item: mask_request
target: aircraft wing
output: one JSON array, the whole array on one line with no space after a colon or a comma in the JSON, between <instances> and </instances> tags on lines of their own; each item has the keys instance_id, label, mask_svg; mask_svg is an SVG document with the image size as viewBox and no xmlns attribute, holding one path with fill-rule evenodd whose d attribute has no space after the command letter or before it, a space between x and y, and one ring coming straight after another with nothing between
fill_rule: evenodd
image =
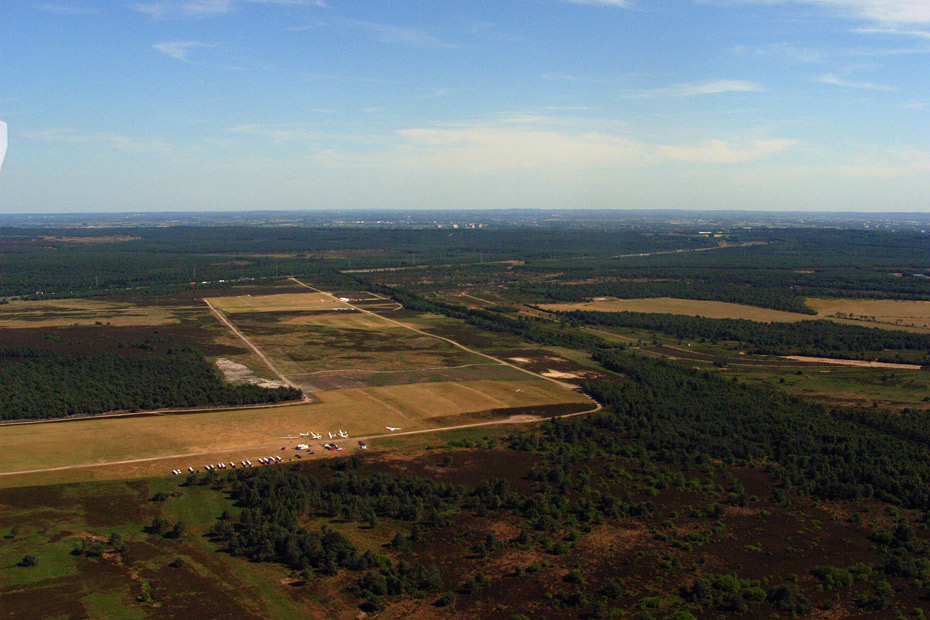
<instances>
[{"instance_id":1,"label":"aircraft wing","mask_svg":"<svg viewBox=\"0 0 930 620\"><path fill-rule=\"evenodd\" d=\"M7 150L7 125L4 121L0 120L0 168L2 168L3 161Z\"/></svg>"}]
</instances>

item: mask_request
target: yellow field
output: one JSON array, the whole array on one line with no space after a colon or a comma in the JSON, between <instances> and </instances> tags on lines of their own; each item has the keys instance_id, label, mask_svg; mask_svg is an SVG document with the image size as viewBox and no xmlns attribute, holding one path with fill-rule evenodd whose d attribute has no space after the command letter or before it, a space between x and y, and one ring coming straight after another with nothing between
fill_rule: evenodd
<instances>
[{"instance_id":1,"label":"yellow field","mask_svg":"<svg viewBox=\"0 0 930 620\"><path fill-rule=\"evenodd\" d=\"M249 295L209 298L209 300L217 309L230 314L240 313L301 311L311 311L332 310L336 308L349 308L350 306L337 298L326 293L309 292L305 293L277 294L253 296Z\"/></svg>"},{"instance_id":2,"label":"yellow field","mask_svg":"<svg viewBox=\"0 0 930 620\"><path fill-rule=\"evenodd\" d=\"M15 300L0 306L0 328L63 327L61 326L107 324L115 326L160 325L178 323L178 318L172 314L171 308L138 306L133 304L79 299L58 299L33 301Z\"/></svg>"},{"instance_id":3,"label":"yellow field","mask_svg":"<svg viewBox=\"0 0 930 620\"><path fill-rule=\"evenodd\" d=\"M556 311L570 311L574 310L608 312L620 312L624 311L650 313L662 313L710 318L729 319L745 319L766 322L794 322L813 319L813 316L724 302L669 298L621 299L606 298L598 301L541 305L544 309Z\"/></svg>"},{"instance_id":4,"label":"yellow field","mask_svg":"<svg viewBox=\"0 0 930 620\"><path fill-rule=\"evenodd\" d=\"M342 429L354 437L387 433L386 425L407 431L444 426L439 418L509 407L591 402L582 395L542 380L530 378L519 381L489 381L428 383L316 393L320 403L187 414L99 419L68 422L54 422L0 427L0 443L4 448L4 457L0 462L0 473L108 463L113 465L38 475L0 476L0 487L64 479L95 479L144 473L167 474L174 468L198 467L237 455L239 459L276 454L291 456L294 450L280 451L281 446L293 447L298 441L311 443L318 452L320 441L281 438L310 430L324 434ZM120 464L119 462L153 458L153 461ZM341 441L348 448L355 444L355 439ZM186 455L221 451L225 456L205 454ZM154 460L175 455L183 455L166 460Z\"/></svg>"},{"instance_id":5,"label":"yellow field","mask_svg":"<svg viewBox=\"0 0 930 620\"><path fill-rule=\"evenodd\" d=\"M846 322L854 322L867 326L898 329L923 332L930 331L930 301L833 299L808 298L807 304L816 310L820 317L842 320Z\"/></svg>"},{"instance_id":6,"label":"yellow field","mask_svg":"<svg viewBox=\"0 0 930 620\"><path fill-rule=\"evenodd\" d=\"M340 329L350 329L383 331L388 330L409 331L402 327L391 324L375 316L359 312L332 312L334 313L322 314L303 315L284 319L281 323L285 325L330 327Z\"/></svg>"}]
</instances>

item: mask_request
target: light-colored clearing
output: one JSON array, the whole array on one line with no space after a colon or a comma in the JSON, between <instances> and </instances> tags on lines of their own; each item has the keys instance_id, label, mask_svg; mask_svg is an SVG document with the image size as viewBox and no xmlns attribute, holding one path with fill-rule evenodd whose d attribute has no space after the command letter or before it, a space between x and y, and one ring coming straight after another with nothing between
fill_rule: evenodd
<instances>
[{"instance_id":1,"label":"light-colored clearing","mask_svg":"<svg viewBox=\"0 0 930 620\"><path fill-rule=\"evenodd\" d=\"M540 373L542 376L559 379L568 379L581 378L578 374L569 372L565 372L552 369L548 369L544 372Z\"/></svg>"},{"instance_id":2,"label":"light-colored clearing","mask_svg":"<svg viewBox=\"0 0 930 620\"><path fill-rule=\"evenodd\" d=\"M816 319L811 315L781 311L725 302L668 298L622 299L600 298L589 302L546 304L541 308L556 311L571 311L575 310L605 312L623 312L662 313L720 319L745 319L766 322L793 322Z\"/></svg>"},{"instance_id":3,"label":"light-colored clearing","mask_svg":"<svg viewBox=\"0 0 930 620\"><path fill-rule=\"evenodd\" d=\"M272 388L287 387L283 381L276 381L262 378L257 376L251 369L244 365L226 358L217 358L216 363L222 372L227 382L238 384L244 383L253 384L267 388Z\"/></svg>"},{"instance_id":4,"label":"light-colored clearing","mask_svg":"<svg viewBox=\"0 0 930 620\"><path fill-rule=\"evenodd\" d=\"M860 360L799 356L782 356L786 359L803 362L824 363L839 365L861 367L887 368L896 369L917 370L921 369L921 365Z\"/></svg>"},{"instance_id":5,"label":"light-colored clearing","mask_svg":"<svg viewBox=\"0 0 930 620\"><path fill-rule=\"evenodd\" d=\"M96 300L76 299L56 299L31 301L15 300L0 306L0 327L8 328L59 327L74 325L84 325L109 324L113 326L160 325L178 323L179 319L172 313L172 309L167 307L145 306Z\"/></svg>"},{"instance_id":6,"label":"light-colored clearing","mask_svg":"<svg viewBox=\"0 0 930 620\"><path fill-rule=\"evenodd\" d=\"M886 300L830 299L809 298L806 303L817 311L819 317L853 322L866 326L924 332L930 331L930 301Z\"/></svg>"},{"instance_id":7,"label":"light-colored clearing","mask_svg":"<svg viewBox=\"0 0 930 620\"><path fill-rule=\"evenodd\" d=\"M299 403L292 406L206 412L194 414L112 418L6 426L0 426L0 441L5 456L0 461L0 473L115 462L214 451L253 451L248 458L279 452L282 446L293 447L297 441L282 438L311 430L325 434L342 428L353 436L385 433L385 426L398 426L407 431L436 427L435 418L453 416L499 408L568 403L591 403L583 394L563 389L546 380L529 378L516 381L481 381L432 383L317 392L318 404ZM174 467L201 466L212 461L208 456L174 460ZM87 479L106 479L107 466L88 470ZM16 485L15 476L0 476L0 486ZM350 439L342 443L350 447L355 442ZM165 464L163 473L168 474L171 468ZM315 440L313 447L317 451L320 442Z\"/></svg>"},{"instance_id":8,"label":"light-colored clearing","mask_svg":"<svg viewBox=\"0 0 930 620\"><path fill-rule=\"evenodd\" d=\"M531 363L532 361L531 359L523 357L509 357L511 358L506 358L514 362L519 363Z\"/></svg>"},{"instance_id":9,"label":"light-colored clearing","mask_svg":"<svg viewBox=\"0 0 930 620\"><path fill-rule=\"evenodd\" d=\"M329 294L322 292L315 292L311 293L294 293L253 296L249 295L211 298L208 300L218 309L227 313L305 311L318 311L333 310L337 308L345 308L344 312L348 312L352 307Z\"/></svg>"}]
</instances>

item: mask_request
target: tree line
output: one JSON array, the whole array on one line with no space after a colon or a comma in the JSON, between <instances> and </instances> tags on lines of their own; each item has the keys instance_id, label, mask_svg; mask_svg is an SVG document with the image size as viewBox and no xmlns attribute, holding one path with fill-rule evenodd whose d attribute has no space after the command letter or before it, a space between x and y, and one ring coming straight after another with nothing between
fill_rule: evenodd
<instances>
[{"instance_id":1,"label":"tree line","mask_svg":"<svg viewBox=\"0 0 930 620\"><path fill-rule=\"evenodd\" d=\"M662 313L570 311L558 315L575 324L642 329L665 334L674 338L715 342L724 341L736 341L748 347L748 352L765 355L807 355L856 359L880 359L886 361L904 361L896 351L915 351L923 353L924 363L930 362L926 355L930 348L930 335L899 330L891 330L844 324L825 320L769 323L744 319L720 319Z\"/></svg>"},{"instance_id":2,"label":"tree line","mask_svg":"<svg viewBox=\"0 0 930 620\"><path fill-rule=\"evenodd\" d=\"M191 347L145 351L130 357L115 352L89 353L78 356L66 356L51 350L23 348L0 350L0 419L45 419L123 411L214 406L232 406L279 402L302 398L299 390L285 387L269 389L247 384L226 384L201 354Z\"/></svg>"}]
</instances>

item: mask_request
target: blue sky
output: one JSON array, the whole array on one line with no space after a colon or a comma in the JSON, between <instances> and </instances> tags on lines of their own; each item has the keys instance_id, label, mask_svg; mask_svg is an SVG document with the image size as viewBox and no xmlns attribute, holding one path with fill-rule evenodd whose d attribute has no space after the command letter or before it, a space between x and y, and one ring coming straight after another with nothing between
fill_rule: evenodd
<instances>
[{"instance_id":1,"label":"blue sky","mask_svg":"<svg viewBox=\"0 0 930 620\"><path fill-rule=\"evenodd\" d=\"M620 208L912 211L930 210L930 0L503 0L485 1L213 0L98 2L62 0L8 0L0 4L0 117L9 125L9 148L0 176L0 213L103 211L406 208Z\"/></svg>"}]
</instances>

